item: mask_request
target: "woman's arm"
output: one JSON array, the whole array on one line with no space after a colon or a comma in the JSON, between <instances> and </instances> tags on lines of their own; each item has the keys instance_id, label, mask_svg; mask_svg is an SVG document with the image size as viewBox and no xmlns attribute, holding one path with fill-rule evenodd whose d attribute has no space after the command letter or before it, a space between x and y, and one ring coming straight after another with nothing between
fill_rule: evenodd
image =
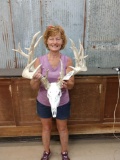
<instances>
[{"instance_id":1,"label":"woman's arm","mask_svg":"<svg viewBox=\"0 0 120 160\"><path fill-rule=\"evenodd\" d=\"M63 88L72 89L74 85L74 76L72 76L69 80L65 81L63 81ZM67 66L66 70L66 74L72 70L69 66L73 66L73 63L71 58L68 58Z\"/></svg>"},{"instance_id":2,"label":"woman's arm","mask_svg":"<svg viewBox=\"0 0 120 160\"><path fill-rule=\"evenodd\" d=\"M41 74L41 69L39 69L34 75L30 82L31 88L34 89L39 89L40 88L41 80L40 82ZM40 60L37 58L34 64L34 68L37 68L38 65L40 65Z\"/></svg>"}]
</instances>

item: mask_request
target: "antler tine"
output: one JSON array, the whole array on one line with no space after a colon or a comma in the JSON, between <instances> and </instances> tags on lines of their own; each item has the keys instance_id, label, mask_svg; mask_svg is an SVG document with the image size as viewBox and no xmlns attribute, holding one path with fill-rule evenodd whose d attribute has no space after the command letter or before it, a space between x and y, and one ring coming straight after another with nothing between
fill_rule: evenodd
<instances>
[{"instance_id":1,"label":"antler tine","mask_svg":"<svg viewBox=\"0 0 120 160\"><path fill-rule=\"evenodd\" d=\"M80 42L80 48L81 48L80 52L81 60L84 60L85 63L85 60L84 59L89 55L84 55L84 51L83 46Z\"/></svg>"},{"instance_id":2,"label":"antler tine","mask_svg":"<svg viewBox=\"0 0 120 160\"><path fill-rule=\"evenodd\" d=\"M37 42L36 41L37 37L40 33L40 31L36 33L33 37L31 43L30 48L27 48L27 50L29 50L28 56L29 54L28 60L28 64L33 60L34 52L34 51L36 47L40 41L42 37L42 36L39 38Z\"/></svg>"},{"instance_id":3,"label":"antler tine","mask_svg":"<svg viewBox=\"0 0 120 160\"><path fill-rule=\"evenodd\" d=\"M50 84L48 80L48 75L49 69L48 71L47 69L46 74L45 76L42 76L41 81L44 86L46 90L48 90L50 86Z\"/></svg>"},{"instance_id":4,"label":"antler tine","mask_svg":"<svg viewBox=\"0 0 120 160\"><path fill-rule=\"evenodd\" d=\"M36 43L35 42L37 37L40 32L40 31L36 33L33 37L31 44L31 47L33 44L34 50L36 48L40 41L43 36L42 36L38 39ZM30 51L30 48L24 48L29 51Z\"/></svg>"},{"instance_id":5,"label":"antler tine","mask_svg":"<svg viewBox=\"0 0 120 160\"><path fill-rule=\"evenodd\" d=\"M71 43L71 47L70 47L72 50L74 54L75 63L75 67L78 67L79 65L80 57L80 53L79 55L80 51L79 52L77 48L76 48L74 43L72 39L70 39Z\"/></svg>"},{"instance_id":6,"label":"antler tine","mask_svg":"<svg viewBox=\"0 0 120 160\"><path fill-rule=\"evenodd\" d=\"M61 88L62 84L62 81L64 76L64 72L62 60L60 59L61 66L60 77L59 81L58 82L58 86L60 86Z\"/></svg>"},{"instance_id":7,"label":"antler tine","mask_svg":"<svg viewBox=\"0 0 120 160\"><path fill-rule=\"evenodd\" d=\"M46 90L48 90L50 86L50 84L48 80L48 75L49 69L48 71L47 69L46 74L45 76L42 76L41 81L44 86ZM58 86L61 87L63 78L64 76L63 64L61 60L60 61L61 65L60 78L58 82L57 83Z\"/></svg>"},{"instance_id":8,"label":"antler tine","mask_svg":"<svg viewBox=\"0 0 120 160\"><path fill-rule=\"evenodd\" d=\"M41 63L36 69L33 70L35 71L30 72L30 68L32 67L34 63L37 58L35 58L32 62L25 67L22 73L22 77L29 79L32 79L34 74L35 74L35 72L41 67Z\"/></svg>"},{"instance_id":9,"label":"antler tine","mask_svg":"<svg viewBox=\"0 0 120 160\"><path fill-rule=\"evenodd\" d=\"M79 38L79 53L81 53L83 46L81 45L81 42ZM82 47L81 46L82 46Z\"/></svg>"},{"instance_id":10,"label":"antler tine","mask_svg":"<svg viewBox=\"0 0 120 160\"><path fill-rule=\"evenodd\" d=\"M30 52L33 48L34 49L36 42L37 37L40 33L40 31L38 32L33 36L30 47Z\"/></svg>"},{"instance_id":11,"label":"antler tine","mask_svg":"<svg viewBox=\"0 0 120 160\"><path fill-rule=\"evenodd\" d=\"M27 64L30 64L32 62L34 53L34 49L36 48L42 37L42 35L37 41L36 43L36 39L37 37L40 33L40 31L36 33L33 37L31 43L30 48L24 48L30 52L27 54L23 52L20 46L20 42L18 45L18 49L11 49L19 53L23 56L27 58L28 60Z\"/></svg>"},{"instance_id":12,"label":"antler tine","mask_svg":"<svg viewBox=\"0 0 120 160\"><path fill-rule=\"evenodd\" d=\"M34 49L36 48L40 41L43 36L41 36L35 44Z\"/></svg>"},{"instance_id":13,"label":"antler tine","mask_svg":"<svg viewBox=\"0 0 120 160\"><path fill-rule=\"evenodd\" d=\"M20 54L28 59L28 55L22 51L21 46L20 48L20 43L18 43L18 49L12 49L12 50L17 52L20 53Z\"/></svg>"},{"instance_id":14,"label":"antler tine","mask_svg":"<svg viewBox=\"0 0 120 160\"><path fill-rule=\"evenodd\" d=\"M61 66L61 70L60 74L61 80L64 76L64 72L62 60L60 59Z\"/></svg>"},{"instance_id":15,"label":"antler tine","mask_svg":"<svg viewBox=\"0 0 120 160\"><path fill-rule=\"evenodd\" d=\"M70 39L71 43L72 46L70 47L72 50L74 54L74 59L77 59L78 57L77 52L78 54L78 49L76 48L74 43L72 39Z\"/></svg>"},{"instance_id":16,"label":"antler tine","mask_svg":"<svg viewBox=\"0 0 120 160\"><path fill-rule=\"evenodd\" d=\"M71 48L74 54L75 62L75 67L71 66L68 66L73 69L73 70L66 74L63 78L63 80L67 80L72 76L80 72L81 71L87 71L87 68L85 59L87 56L88 55L84 56L84 50L82 45L79 39L80 47L79 52L78 50L75 46L75 45L72 39L70 39L72 47L71 45Z\"/></svg>"},{"instance_id":17,"label":"antler tine","mask_svg":"<svg viewBox=\"0 0 120 160\"><path fill-rule=\"evenodd\" d=\"M37 41L36 43L36 41L37 37L40 32L40 31L36 33L33 37L31 43L30 48L25 48L30 52L28 54L24 53L21 48L20 46L20 42L18 45L18 49L12 49L15 51L19 53L28 59L27 64L27 65L24 69L22 73L22 76L25 78L32 79L32 78L34 74L39 68L41 65L39 65L35 70L33 63L34 63L36 59L33 60L34 51L40 41L42 37L42 35Z\"/></svg>"}]
</instances>

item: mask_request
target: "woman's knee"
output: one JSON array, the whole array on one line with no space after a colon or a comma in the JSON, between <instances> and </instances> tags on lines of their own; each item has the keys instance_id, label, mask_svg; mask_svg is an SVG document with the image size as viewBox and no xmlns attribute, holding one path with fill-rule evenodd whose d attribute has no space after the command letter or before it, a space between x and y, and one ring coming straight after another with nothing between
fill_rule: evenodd
<instances>
[{"instance_id":1,"label":"woman's knee","mask_svg":"<svg viewBox=\"0 0 120 160\"><path fill-rule=\"evenodd\" d=\"M58 131L62 131L60 132L64 131L67 131L67 121L65 120L66 121L61 120L63 121L60 120L55 121L57 122L57 127Z\"/></svg>"},{"instance_id":2,"label":"woman's knee","mask_svg":"<svg viewBox=\"0 0 120 160\"><path fill-rule=\"evenodd\" d=\"M51 119L41 119L42 125L42 130L47 131L51 131L52 127L52 123Z\"/></svg>"},{"instance_id":3,"label":"woman's knee","mask_svg":"<svg viewBox=\"0 0 120 160\"><path fill-rule=\"evenodd\" d=\"M43 124L42 129L44 132L51 132L52 128L51 124L50 126L48 125L49 126L44 126Z\"/></svg>"},{"instance_id":4,"label":"woman's knee","mask_svg":"<svg viewBox=\"0 0 120 160\"><path fill-rule=\"evenodd\" d=\"M64 132L68 131L67 125L65 126L61 126L57 125L57 128L59 132Z\"/></svg>"}]
</instances>

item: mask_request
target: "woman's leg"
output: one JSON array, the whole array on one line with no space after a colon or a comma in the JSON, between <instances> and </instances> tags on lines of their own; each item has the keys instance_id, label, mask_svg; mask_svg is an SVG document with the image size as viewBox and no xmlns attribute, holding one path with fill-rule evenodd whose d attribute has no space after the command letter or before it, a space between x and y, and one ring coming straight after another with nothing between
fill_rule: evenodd
<instances>
[{"instance_id":1,"label":"woman's leg","mask_svg":"<svg viewBox=\"0 0 120 160\"><path fill-rule=\"evenodd\" d=\"M57 126L60 137L61 146L61 150L62 154L63 152L67 152L68 150L68 131L67 124L67 120L64 120L56 119Z\"/></svg>"},{"instance_id":2,"label":"woman's leg","mask_svg":"<svg viewBox=\"0 0 120 160\"><path fill-rule=\"evenodd\" d=\"M42 128L42 140L44 148L44 151L49 152L50 146L50 140L52 125L52 118L41 118Z\"/></svg>"}]
</instances>

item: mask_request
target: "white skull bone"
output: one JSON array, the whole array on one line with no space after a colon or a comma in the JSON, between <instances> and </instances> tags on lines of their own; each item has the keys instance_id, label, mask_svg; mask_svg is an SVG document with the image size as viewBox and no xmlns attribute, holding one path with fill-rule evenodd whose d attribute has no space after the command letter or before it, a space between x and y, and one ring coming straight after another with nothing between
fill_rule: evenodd
<instances>
[{"instance_id":1,"label":"white skull bone","mask_svg":"<svg viewBox=\"0 0 120 160\"><path fill-rule=\"evenodd\" d=\"M55 118L57 114L57 107L58 107L60 102L60 98L62 94L60 86L57 82L52 82L54 83L50 83L50 85L47 91L47 96L51 105L51 109L53 118Z\"/></svg>"}]
</instances>

